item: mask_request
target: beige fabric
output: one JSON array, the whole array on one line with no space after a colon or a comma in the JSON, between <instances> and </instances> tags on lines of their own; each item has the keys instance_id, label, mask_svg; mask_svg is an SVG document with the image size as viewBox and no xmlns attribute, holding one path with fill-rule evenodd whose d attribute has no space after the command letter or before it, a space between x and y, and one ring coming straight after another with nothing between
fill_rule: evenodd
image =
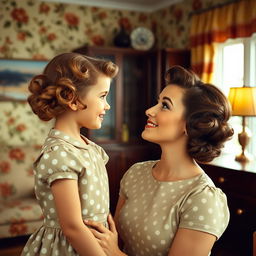
<instances>
[{"instance_id":1,"label":"beige fabric","mask_svg":"<svg viewBox=\"0 0 256 256\"><path fill-rule=\"evenodd\" d=\"M51 192L50 186L53 181L59 179L74 179L78 181L79 192L81 201L81 214L83 219L90 219L101 222L107 225L107 216L109 213L109 195L108 178L105 165L108 160L108 157L102 148L87 139L88 145L82 144L74 139L57 130L52 129L50 132L40 155L34 164L35 178L35 193L43 212L44 218L44 224L32 235L24 248L22 255L30 256L35 255L77 255L64 236L59 226L52 193Z\"/></svg>"},{"instance_id":2,"label":"beige fabric","mask_svg":"<svg viewBox=\"0 0 256 256\"><path fill-rule=\"evenodd\" d=\"M162 256L167 255L175 235L178 228L186 228L206 232L215 235L218 239L227 227L229 220L229 211L225 194L218 188L216 188L210 178L204 172L195 178L172 182L161 182L156 180L152 175L152 168L157 161L148 161L135 164L126 172L121 182L120 195L127 199L125 204L121 210L119 220L120 235L125 244L125 250L129 256Z\"/></svg>"}]
</instances>

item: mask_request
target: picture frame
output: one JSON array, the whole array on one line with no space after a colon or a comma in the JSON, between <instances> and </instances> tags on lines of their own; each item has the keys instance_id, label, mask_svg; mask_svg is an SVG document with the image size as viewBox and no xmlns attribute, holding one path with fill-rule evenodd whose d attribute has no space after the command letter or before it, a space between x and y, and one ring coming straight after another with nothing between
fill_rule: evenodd
<instances>
[{"instance_id":1,"label":"picture frame","mask_svg":"<svg viewBox=\"0 0 256 256\"><path fill-rule=\"evenodd\" d=\"M30 81L34 76L42 73L44 69L48 62L47 60L43 60L21 59L8 59L0 58L0 100L4 101L8 100L21 101L26 101L29 94L28 87Z\"/></svg>"}]
</instances>

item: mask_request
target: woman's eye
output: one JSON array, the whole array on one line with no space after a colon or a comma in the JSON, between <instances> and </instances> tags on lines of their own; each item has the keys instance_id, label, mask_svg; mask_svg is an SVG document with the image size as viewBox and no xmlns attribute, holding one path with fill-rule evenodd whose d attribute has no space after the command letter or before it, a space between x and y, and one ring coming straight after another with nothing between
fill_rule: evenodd
<instances>
[{"instance_id":1,"label":"woman's eye","mask_svg":"<svg viewBox=\"0 0 256 256\"><path fill-rule=\"evenodd\" d=\"M100 98L105 99L107 95L103 95L101 96L100 97Z\"/></svg>"},{"instance_id":2,"label":"woman's eye","mask_svg":"<svg viewBox=\"0 0 256 256\"><path fill-rule=\"evenodd\" d=\"M168 104L164 102L162 102L162 109L170 109Z\"/></svg>"}]
</instances>

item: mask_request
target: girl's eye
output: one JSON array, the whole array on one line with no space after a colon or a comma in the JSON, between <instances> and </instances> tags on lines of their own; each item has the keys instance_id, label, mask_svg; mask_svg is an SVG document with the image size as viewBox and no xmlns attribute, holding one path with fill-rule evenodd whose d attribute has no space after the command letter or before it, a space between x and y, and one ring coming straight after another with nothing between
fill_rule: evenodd
<instances>
[{"instance_id":1,"label":"girl's eye","mask_svg":"<svg viewBox=\"0 0 256 256\"><path fill-rule=\"evenodd\" d=\"M105 99L107 95L103 95L101 96L100 97L100 98Z\"/></svg>"},{"instance_id":2,"label":"girl's eye","mask_svg":"<svg viewBox=\"0 0 256 256\"><path fill-rule=\"evenodd\" d=\"M162 109L170 109L169 105L167 104L168 103L162 102L162 107L161 105Z\"/></svg>"}]
</instances>

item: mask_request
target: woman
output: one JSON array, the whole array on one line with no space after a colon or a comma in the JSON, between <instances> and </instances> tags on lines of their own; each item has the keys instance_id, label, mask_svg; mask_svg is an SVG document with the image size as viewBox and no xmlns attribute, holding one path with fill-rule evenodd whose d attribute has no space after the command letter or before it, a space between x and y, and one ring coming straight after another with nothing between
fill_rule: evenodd
<instances>
[{"instance_id":1,"label":"woman","mask_svg":"<svg viewBox=\"0 0 256 256\"><path fill-rule=\"evenodd\" d=\"M116 209L115 218L119 233L124 243L124 254L117 246L117 234L113 221L109 217L110 230L105 229L102 225L92 221L86 223L99 230L90 229L97 239L107 255L151 256L155 255L182 256L208 256L214 243L222 234L229 223L229 212L225 194L216 186L196 162L209 162L219 155L224 142L233 135L233 131L229 126L227 122L231 114L230 107L227 99L219 89L210 84L204 84L192 73L176 65L168 70L166 76L167 85L160 94L156 105L146 111L148 120L142 135L143 139L161 145L161 160L138 163L132 166L125 174L121 181L120 196Z\"/></svg>"}]
</instances>

